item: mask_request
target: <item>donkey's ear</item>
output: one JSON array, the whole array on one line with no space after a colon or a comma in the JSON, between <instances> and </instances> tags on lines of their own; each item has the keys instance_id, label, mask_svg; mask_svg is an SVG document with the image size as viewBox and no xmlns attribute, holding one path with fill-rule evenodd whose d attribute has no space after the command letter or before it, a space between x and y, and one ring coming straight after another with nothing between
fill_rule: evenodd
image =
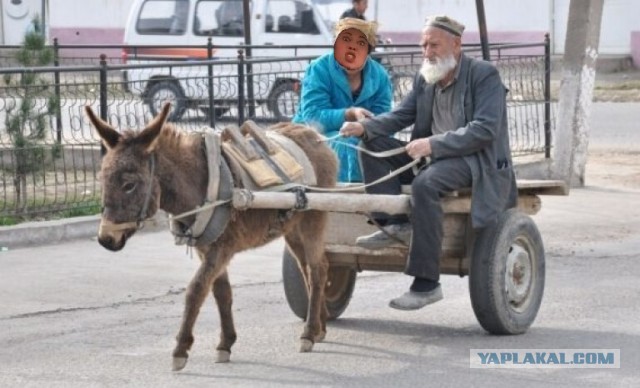
<instances>
[{"instance_id":1,"label":"donkey's ear","mask_svg":"<svg viewBox=\"0 0 640 388\"><path fill-rule=\"evenodd\" d=\"M96 129L104 144L107 149L111 149L117 144L121 137L120 133L110 125L106 122L100 118L96 116L91 107L87 105L85 108L85 112L89 119Z\"/></svg>"},{"instance_id":2,"label":"donkey's ear","mask_svg":"<svg viewBox=\"0 0 640 388\"><path fill-rule=\"evenodd\" d=\"M168 102L163 105L163 106L160 112L143 130L137 138L146 148L147 151L150 152L155 148L156 140L161 131L165 124L171 109L171 104Z\"/></svg>"}]
</instances>

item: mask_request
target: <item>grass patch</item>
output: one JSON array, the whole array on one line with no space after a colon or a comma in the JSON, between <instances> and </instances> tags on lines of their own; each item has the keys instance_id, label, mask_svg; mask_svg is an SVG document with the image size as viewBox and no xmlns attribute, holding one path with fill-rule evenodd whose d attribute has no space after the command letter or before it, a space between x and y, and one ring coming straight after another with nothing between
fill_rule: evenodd
<instances>
[{"instance_id":1,"label":"grass patch","mask_svg":"<svg viewBox=\"0 0 640 388\"><path fill-rule=\"evenodd\" d=\"M101 207L98 203L94 205L87 206L71 209L66 210L60 213L60 218L67 218L84 216L95 215L101 213Z\"/></svg>"},{"instance_id":2,"label":"grass patch","mask_svg":"<svg viewBox=\"0 0 640 388\"><path fill-rule=\"evenodd\" d=\"M4 217L0 217L0 226L12 226L20 223L22 221L18 219L19 218L8 216L2 216Z\"/></svg>"}]
</instances>

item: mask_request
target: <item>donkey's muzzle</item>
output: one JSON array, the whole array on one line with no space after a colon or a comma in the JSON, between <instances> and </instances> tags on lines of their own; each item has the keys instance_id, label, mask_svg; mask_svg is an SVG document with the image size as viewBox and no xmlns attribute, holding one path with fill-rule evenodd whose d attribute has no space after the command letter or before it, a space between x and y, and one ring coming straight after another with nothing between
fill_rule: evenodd
<instances>
[{"instance_id":1,"label":"donkey's muzzle","mask_svg":"<svg viewBox=\"0 0 640 388\"><path fill-rule=\"evenodd\" d=\"M98 233L98 242L105 248L112 251L119 251L125 246L127 239L135 233L137 229L136 223L127 223L115 224L103 219L100 225Z\"/></svg>"}]
</instances>

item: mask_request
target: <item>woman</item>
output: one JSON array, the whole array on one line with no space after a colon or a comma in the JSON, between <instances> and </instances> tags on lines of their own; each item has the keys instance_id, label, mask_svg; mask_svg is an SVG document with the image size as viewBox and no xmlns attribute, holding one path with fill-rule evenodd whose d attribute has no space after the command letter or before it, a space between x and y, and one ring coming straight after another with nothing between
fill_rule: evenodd
<instances>
[{"instance_id":1,"label":"woman","mask_svg":"<svg viewBox=\"0 0 640 388\"><path fill-rule=\"evenodd\" d=\"M302 85L300 105L292 122L307 124L316 127L326 138L332 138L338 134L341 127L346 121L356 121L391 110L392 86L389 76L384 67L369 56L375 45L377 24L354 18L343 18L336 25L336 38L333 52L328 53L312 61L306 70ZM337 155L340 165L338 176L339 182L359 182L363 180L356 149L349 146L357 146L358 140L354 138L337 138L329 141L331 147Z\"/></svg>"}]
</instances>

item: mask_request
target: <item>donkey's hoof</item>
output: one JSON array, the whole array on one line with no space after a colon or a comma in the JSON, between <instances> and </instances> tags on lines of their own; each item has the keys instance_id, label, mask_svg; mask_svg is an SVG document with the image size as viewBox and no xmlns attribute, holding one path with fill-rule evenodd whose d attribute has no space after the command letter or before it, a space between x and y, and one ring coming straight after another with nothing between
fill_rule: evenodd
<instances>
[{"instance_id":1,"label":"donkey's hoof","mask_svg":"<svg viewBox=\"0 0 640 388\"><path fill-rule=\"evenodd\" d=\"M307 352L311 352L314 344L314 342L308 339L302 338L300 341L300 350L298 350L302 353Z\"/></svg>"},{"instance_id":2,"label":"donkey's hoof","mask_svg":"<svg viewBox=\"0 0 640 388\"><path fill-rule=\"evenodd\" d=\"M187 357L173 357L172 368L173 371L179 371L183 369L186 365L188 360Z\"/></svg>"},{"instance_id":3,"label":"donkey's hoof","mask_svg":"<svg viewBox=\"0 0 640 388\"><path fill-rule=\"evenodd\" d=\"M314 341L317 342L315 343L324 341L326 334L326 332L325 331L321 331L316 337L315 335Z\"/></svg>"},{"instance_id":4,"label":"donkey's hoof","mask_svg":"<svg viewBox=\"0 0 640 388\"><path fill-rule=\"evenodd\" d=\"M230 351L224 350L218 350L217 353L216 360L215 358L215 363L226 363L230 361Z\"/></svg>"}]
</instances>

